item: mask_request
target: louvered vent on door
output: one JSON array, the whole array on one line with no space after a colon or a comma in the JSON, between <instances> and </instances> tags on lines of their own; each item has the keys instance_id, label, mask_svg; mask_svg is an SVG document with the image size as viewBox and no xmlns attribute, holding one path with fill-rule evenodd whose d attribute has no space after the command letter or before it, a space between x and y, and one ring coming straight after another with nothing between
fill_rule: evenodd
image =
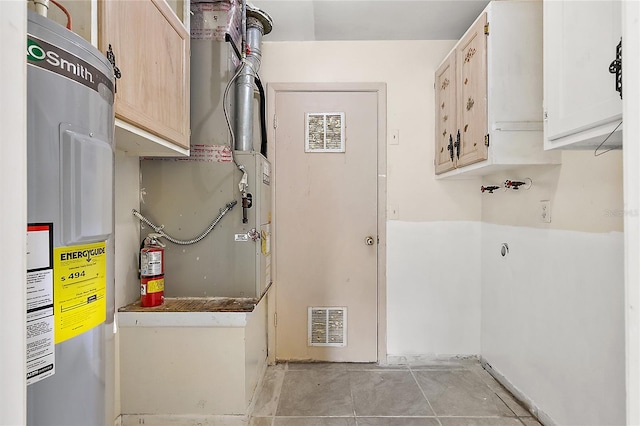
<instances>
[{"instance_id":1,"label":"louvered vent on door","mask_svg":"<svg viewBox=\"0 0 640 426\"><path fill-rule=\"evenodd\" d=\"M334 112L332 113L306 113L305 130L306 137L305 140L305 152L310 153L321 153L332 152L345 153L345 112Z\"/></svg>"},{"instance_id":2,"label":"louvered vent on door","mask_svg":"<svg viewBox=\"0 0 640 426\"><path fill-rule=\"evenodd\" d=\"M347 307L309 307L308 312L308 346L334 346L341 347L346 346L347 342L346 336L347 324Z\"/></svg>"}]
</instances>

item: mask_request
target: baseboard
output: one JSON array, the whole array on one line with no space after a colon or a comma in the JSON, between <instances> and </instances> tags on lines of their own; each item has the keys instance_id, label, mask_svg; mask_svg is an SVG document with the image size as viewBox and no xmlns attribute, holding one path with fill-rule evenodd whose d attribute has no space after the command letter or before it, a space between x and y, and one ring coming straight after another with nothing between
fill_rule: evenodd
<instances>
[{"instance_id":1,"label":"baseboard","mask_svg":"<svg viewBox=\"0 0 640 426\"><path fill-rule=\"evenodd\" d=\"M421 365L450 363L463 364L471 364L478 363L479 359L478 355L460 355L438 354L414 354L410 355L387 355L387 365Z\"/></svg>"},{"instance_id":2,"label":"baseboard","mask_svg":"<svg viewBox=\"0 0 640 426\"><path fill-rule=\"evenodd\" d=\"M138 426L142 425L147 426L248 426L248 416L216 415L163 415L141 414L137 415L133 414L124 414L120 416L121 422L119 426Z\"/></svg>"},{"instance_id":3,"label":"baseboard","mask_svg":"<svg viewBox=\"0 0 640 426\"><path fill-rule=\"evenodd\" d=\"M483 368L497 381L503 386L517 399L523 404L525 408L535 416L538 420L541 423L545 426L557 426L557 423L546 413L537 406L535 402L528 397L519 389L515 386L501 373L497 370L493 368L489 362L484 357L480 357L480 361Z\"/></svg>"}]
</instances>

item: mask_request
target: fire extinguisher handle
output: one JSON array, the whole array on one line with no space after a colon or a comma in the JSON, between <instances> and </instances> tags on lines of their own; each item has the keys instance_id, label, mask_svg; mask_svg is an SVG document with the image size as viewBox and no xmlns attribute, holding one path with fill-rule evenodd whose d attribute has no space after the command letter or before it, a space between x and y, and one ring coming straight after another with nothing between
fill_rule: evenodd
<instances>
[{"instance_id":1,"label":"fire extinguisher handle","mask_svg":"<svg viewBox=\"0 0 640 426\"><path fill-rule=\"evenodd\" d=\"M165 236L159 233L149 233L145 240L146 245L147 244L154 245L158 245L162 247L167 247L165 246L167 245L160 241L160 237L161 238Z\"/></svg>"}]
</instances>

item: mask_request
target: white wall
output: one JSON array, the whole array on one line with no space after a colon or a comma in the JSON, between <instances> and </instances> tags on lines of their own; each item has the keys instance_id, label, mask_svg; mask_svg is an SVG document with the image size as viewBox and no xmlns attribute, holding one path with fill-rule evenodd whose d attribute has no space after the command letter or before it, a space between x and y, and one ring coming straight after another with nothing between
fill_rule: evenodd
<instances>
[{"instance_id":1,"label":"white wall","mask_svg":"<svg viewBox=\"0 0 640 426\"><path fill-rule=\"evenodd\" d=\"M138 220L131 213L134 208L139 210L139 203L140 190L139 181L139 158L135 156L127 156L124 152L116 150L115 165L115 293L116 325L118 316L117 309L135 301L140 297L140 290L138 278L138 255L140 243L140 229ZM114 407L113 419L117 418L121 412L120 349L120 334L116 333L114 341L114 348L108 348L115 353L115 365L110 366L115 375L114 395L107 396L114 398Z\"/></svg>"},{"instance_id":2,"label":"white wall","mask_svg":"<svg viewBox=\"0 0 640 426\"><path fill-rule=\"evenodd\" d=\"M519 180L529 177L533 180L532 188L484 195L482 206L482 357L540 410L541 417L557 424L593 425L598 424L620 425L625 423L624 254L622 226L623 209L622 192L622 156L619 150L596 158L591 151L562 153L562 166L527 168L484 178L484 184L502 184L506 179ZM550 200L552 222L548 224L539 221L539 200ZM500 250L503 243L509 244L509 253L503 257Z\"/></svg>"},{"instance_id":3,"label":"white wall","mask_svg":"<svg viewBox=\"0 0 640 426\"><path fill-rule=\"evenodd\" d=\"M627 366L627 424L640 424L640 311L640 302L640 148L637 142L640 138L640 124L638 120L630 120L625 122L623 131L625 143L624 156L625 244L626 320ZM640 2L623 2L623 37L626 41L624 42L623 85L625 95L623 101L623 117L638 117L640 113L640 81L637 77L640 73Z\"/></svg>"},{"instance_id":4,"label":"white wall","mask_svg":"<svg viewBox=\"0 0 640 426\"><path fill-rule=\"evenodd\" d=\"M422 222L390 221L387 226L388 240L387 250L388 268L387 278L388 326L387 346L389 363L409 362L423 358L444 358L461 355L477 355L480 351L480 274L481 270L480 257L480 222L462 221L438 221Z\"/></svg>"},{"instance_id":5,"label":"white wall","mask_svg":"<svg viewBox=\"0 0 640 426\"><path fill-rule=\"evenodd\" d=\"M2 339L0 346L0 425L17 425L26 423L26 388L25 384L26 370L25 364L26 354L25 336L26 332L26 236L27 200L26 189L27 183L26 160L26 63L24 53L27 23L26 12L26 2L2 1L0 5L0 42L2 54L2 64L0 68L0 126L3 132L0 148L0 192L3 200L0 204L0 234L2 238L0 249L0 335Z\"/></svg>"},{"instance_id":6,"label":"white wall","mask_svg":"<svg viewBox=\"0 0 640 426\"><path fill-rule=\"evenodd\" d=\"M116 254L115 269L115 302L116 310L121 307L133 302L140 297L140 290L138 278L138 255L140 247L140 228L138 219L132 213L132 209L139 210L140 198L139 158L135 156L127 156L121 151L116 151L115 172L116 177L115 186L115 250Z\"/></svg>"},{"instance_id":7,"label":"white wall","mask_svg":"<svg viewBox=\"0 0 640 426\"><path fill-rule=\"evenodd\" d=\"M453 41L331 42L269 42L266 35L262 51L261 79L263 83L316 82L384 82L387 86L387 130L399 130L399 144L387 146L387 205L397 212L397 216L387 224L388 259L387 264L387 353L395 357L419 355L476 354L480 352L480 290L479 259L480 181L435 181L434 176L434 70L452 47ZM449 321L449 313L455 313L455 321Z\"/></svg>"}]
</instances>

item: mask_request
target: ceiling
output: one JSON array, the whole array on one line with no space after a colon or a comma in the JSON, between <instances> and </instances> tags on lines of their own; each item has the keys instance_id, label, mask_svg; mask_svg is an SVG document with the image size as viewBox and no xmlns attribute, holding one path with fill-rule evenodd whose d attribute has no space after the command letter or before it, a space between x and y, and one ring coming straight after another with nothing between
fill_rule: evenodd
<instances>
[{"instance_id":1,"label":"ceiling","mask_svg":"<svg viewBox=\"0 0 640 426\"><path fill-rule=\"evenodd\" d=\"M416 40L459 39L474 20L490 1L487 0L325 0L249 0L250 3L269 14L273 20L273 31L264 37L264 41L335 41L358 40Z\"/></svg>"}]
</instances>

